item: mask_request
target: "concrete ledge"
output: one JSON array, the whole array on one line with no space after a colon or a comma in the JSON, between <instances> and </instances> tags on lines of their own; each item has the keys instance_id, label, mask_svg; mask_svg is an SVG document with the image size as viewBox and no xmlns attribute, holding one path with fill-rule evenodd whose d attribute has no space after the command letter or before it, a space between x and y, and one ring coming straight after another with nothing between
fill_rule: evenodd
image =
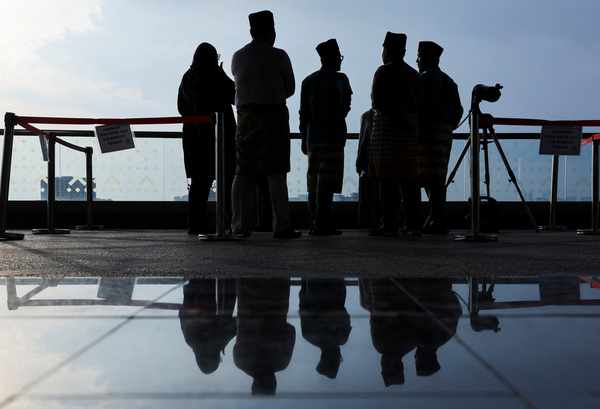
<instances>
[{"instance_id":1,"label":"concrete ledge","mask_svg":"<svg viewBox=\"0 0 600 409\"><path fill-rule=\"evenodd\" d=\"M100 201L94 203L93 222L111 229L186 229L187 202L124 202ZM30 229L47 227L47 204L43 201L9 201L7 211L7 229ZM571 229L586 229L591 227L591 202L558 202L556 223ZM74 226L87 224L87 207L85 202L71 201L56 202L55 228L74 228ZM500 202L501 206L500 229L534 229L521 202ZM357 229L358 202L334 202L334 214L336 227L344 229ZM468 210L466 202L448 202L448 213L450 228L457 229L470 229L465 219ZM295 226L301 229L306 227L308 218L307 202L290 202L292 217ZM549 202L529 202L529 206L537 225L549 225ZM214 202L209 202L209 220L214 220L215 208ZM422 203L422 214L425 218L427 212L427 203Z\"/></svg>"}]
</instances>

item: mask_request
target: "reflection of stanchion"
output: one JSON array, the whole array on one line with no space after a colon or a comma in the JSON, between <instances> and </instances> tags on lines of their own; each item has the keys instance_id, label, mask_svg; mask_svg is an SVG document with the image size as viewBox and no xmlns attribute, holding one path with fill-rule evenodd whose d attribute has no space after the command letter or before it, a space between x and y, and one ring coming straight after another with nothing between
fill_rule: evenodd
<instances>
[{"instance_id":1,"label":"reflection of stanchion","mask_svg":"<svg viewBox=\"0 0 600 409\"><path fill-rule=\"evenodd\" d=\"M103 230L105 226L97 225L93 225L93 191L94 187L93 178L93 168L92 164L93 152L93 147L86 147L86 189L87 197L86 195L87 213L87 225L82 225L76 226L76 230Z\"/></svg>"},{"instance_id":2,"label":"reflection of stanchion","mask_svg":"<svg viewBox=\"0 0 600 409\"><path fill-rule=\"evenodd\" d=\"M14 129L14 113L5 113L5 122L4 145L3 152L2 171L0 183L0 240L22 240L25 235L18 233L6 233L6 227L7 209L9 192L11 163L13 147Z\"/></svg>"},{"instance_id":3,"label":"reflection of stanchion","mask_svg":"<svg viewBox=\"0 0 600 409\"><path fill-rule=\"evenodd\" d=\"M222 113L215 114L216 119L215 134L216 145L215 152L215 167L216 195L216 234L202 234L198 236L199 240L241 240L243 235L230 234L226 232L226 223L227 219L226 210L226 198L225 191L226 187L225 166L225 143L224 114Z\"/></svg>"},{"instance_id":4,"label":"reflection of stanchion","mask_svg":"<svg viewBox=\"0 0 600 409\"><path fill-rule=\"evenodd\" d=\"M555 230L562 231L566 230L566 226L556 226L556 213L558 190L558 184L559 162L559 155L553 155L552 164L551 190L550 213L550 224L547 226L538 226L540 230Z\"/></svg>"},{"instance_id":5,"label":"reflection of stanchion","mask_svg":"<svg viewBox=\"0 0 600 409\"><path fill-rule=\"evenodd\" d=\"M600 134L597 134L592 137L592 210L592 230L578 230L576 234L583 235L600 235L600 177L599 170L600 162Z\"/></svg>"},{"instance_id":6,"label":"reflection of stanchion","mask_svg":"<svg viewBox=\"0 0 600 409\"><path fill-rule=\"evenodd\" d=\"M55 161L56 135L51 134L48 143L48 166L47 199L47 217L48 227L44 229L34 229L32 234L67 234L71 231L67 229L55 229L55 207L56 203L55 198Z\"/></svg>"}]
</instances>

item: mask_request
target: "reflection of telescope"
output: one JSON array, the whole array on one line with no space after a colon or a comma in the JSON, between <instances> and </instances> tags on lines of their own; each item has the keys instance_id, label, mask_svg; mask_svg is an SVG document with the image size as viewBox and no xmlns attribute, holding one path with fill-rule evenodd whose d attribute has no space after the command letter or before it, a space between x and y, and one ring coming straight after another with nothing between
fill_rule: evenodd
<instances>
[{"instance_id":1,"label":"reflection of telescope","mask_svg":"<svg viewBox=\"0 0 600 409\"><path fill-rule=\"evenodd\" d=\"M494 102L498 101L501 95L500 89L504 88L499 84L494 85L496 86L487 86L479 84L473 88L472 93L472 102L471 107L472 109L476 107L482 101ZM477 109L478 113L480 111Z\"/></svg>"}]
</instances>

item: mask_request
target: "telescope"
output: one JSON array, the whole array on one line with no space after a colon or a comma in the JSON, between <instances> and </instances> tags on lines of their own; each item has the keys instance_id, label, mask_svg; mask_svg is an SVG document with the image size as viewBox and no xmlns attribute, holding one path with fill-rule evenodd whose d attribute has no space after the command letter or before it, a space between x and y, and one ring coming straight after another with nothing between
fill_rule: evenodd
<instances>
[{"instance_id":1,"label":"telescope","mask_svg":"<svg viewBox=\"0 0 600 409\"><path fill-rule=\"evenodd\" d=\"M500 89L504 88L499 84L494 85L496 86L488 86L481 84L479 84L473 87L472 94L472 108L476 107L481 101L494 102L498 101L501 95Z\"/></svg>"}]
</instances>

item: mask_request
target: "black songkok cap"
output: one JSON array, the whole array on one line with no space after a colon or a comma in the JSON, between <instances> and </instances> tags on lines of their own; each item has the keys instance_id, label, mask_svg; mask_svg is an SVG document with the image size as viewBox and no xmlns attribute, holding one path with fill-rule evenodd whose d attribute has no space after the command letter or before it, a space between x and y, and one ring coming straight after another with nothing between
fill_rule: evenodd
<instances>
[{"instance_id":1,"label":"black songkok cap","mask_svg":"<svg viewBox=\"0 0 600 409\"><path fill-rule=\"evenodd\" d=\"M335 39L331 39L321 43L315 48L318 53L320 57L323 57L331 55L340 55L339 47L337 42Z\"/></svg>"},{"instance_id":2,"label":"black songkok cap","mask_svg":"<svg viewBox=\"0 0 600 409\"><path fill-rule=\"evenodd\" d=\"M383 45L387 48L398 51L405 51L406 47L407 36L405 34L397 33L387 32Z\"/></svg>"},{"instance_id":3,"label":"black songkok cap","mask_svg":"<svg viewBox=\"0 0 600 409\"><path fill-rule=\"evenodd\" d=\"M267 10L262 11L250 14L248 18L249 18L250 28L261 28L270 27L274 26L274 20L272 12Z\"/></svg>"},{"instance_id":4,"label":"black songkok cap","mask_svg":"<svg viewBox=\"0 0 600 409\"><path fill-rule=\"evenodd\" d=\"M434 42L430 41L421 41L419 44L418 48L418 52L430 55L436 58L440 58L441 55L443 51L443 48Z\"/></svg>"}]
</instances>

